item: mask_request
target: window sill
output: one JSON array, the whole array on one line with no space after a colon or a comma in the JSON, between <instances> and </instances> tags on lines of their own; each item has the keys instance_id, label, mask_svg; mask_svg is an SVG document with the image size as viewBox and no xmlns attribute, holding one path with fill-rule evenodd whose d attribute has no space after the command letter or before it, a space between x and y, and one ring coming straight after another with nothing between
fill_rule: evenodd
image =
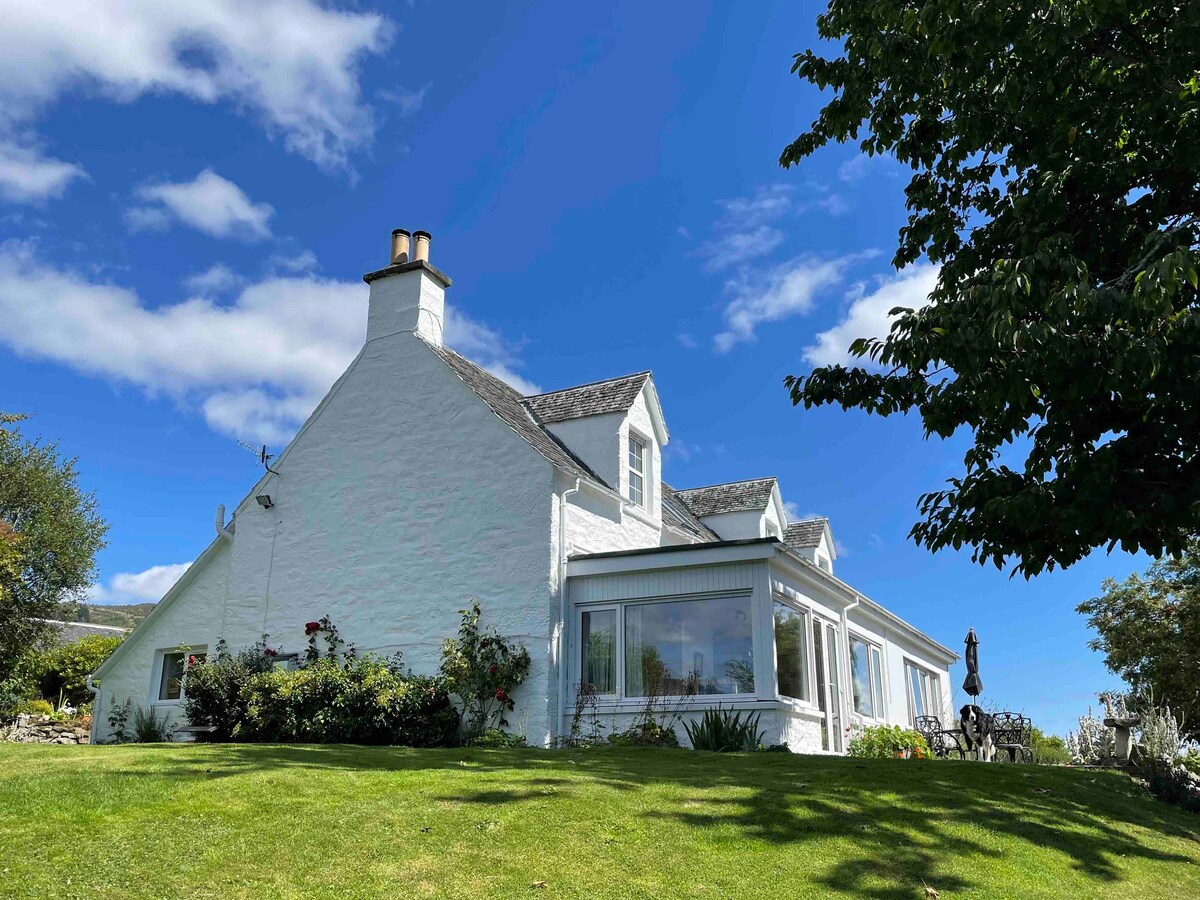
<instances>
[{"instance_id":1,"label":"window sill","mask_svg":"<svg viewBox=\"0 0 1200 900\"><path fill-rule=\"evenodd\" d=\"M155 700L150 703L152 707L161 708L177 708L183 705L183 699L178 699L176 700Z\"/></svg>"},{"instance_id":2,"label":"window sill","mask_svg":"<svg viewBox=\"0 0 1200 900\"><path fill-rule=\"evenodd\" d=\"M738 707L769 705L777 705L779 701L772 699L762 699L753 694L726 694L685 697L681 696L656 698L655 709L665 707L669 710L679 709L683 710L713 708L724 705ZM594 708L599 712L638 712L647 706L647 698L626 698L622 699L598 697ZM564 714L572 714L577 710L573 704L564 708Z\"/></svg>"}]
</instances>

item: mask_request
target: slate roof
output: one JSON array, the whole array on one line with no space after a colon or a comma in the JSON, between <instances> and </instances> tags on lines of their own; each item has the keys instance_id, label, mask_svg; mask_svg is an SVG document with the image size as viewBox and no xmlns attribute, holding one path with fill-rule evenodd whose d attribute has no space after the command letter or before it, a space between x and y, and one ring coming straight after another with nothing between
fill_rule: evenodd
<instances>
[{"instance_id":1,"label":"slate roof","mask_svg":"<svg viewBox=\"0 0 1200 900\"><path fill-rule=\"evenodd\" d=\"M55 627L57 633L56 637L59 644L73 643L83 637L96 635L108 637L121 636L128 633L128 629L112 626L105 626L88 623L68 622L57 620L41 620Z\"/></svg>"},{"instance_id":2,"label":"slate roof","mask_svg":"<svg viewBox=\"0 0 1200 900\"><path fill-rule=\"evenodd\" d=\"M792 523L785 530L783 538L785 544L794 549L813 548L819 546L828 520L827 517L819 516Z\"/></svg>"},{"instance_id":3,"label":"slate roof","mask_svg":"<svg viewBox=\"0 0 1200 900\"><path fill-rule=\"evenodd\" d=\"M668 524L689 532L706 542L721 540L720 536L702 522L678 496L676 491L665 483L661 483L661 512L664 523Z\"/></svg>"},{"instance_id":4,"label":"slate roof","mask_svg":"<svg viewBox=\"0 0 1200 900\"><path fill-rule=\"evenodd\" d=\"M676 491L676 496L684 502L696 516L706 516L722 513L749 510L762 510L766 508L777 480L773 477L721 484Z\"/></svg>"},{"instance_id":5,"label":"slate roof","mask_svg":"<svg viewBox=\"0 0 1200 900\"><path fill-rule=\"evenodd\" d=\"M589 478L607 487L611 487L549 431L527 407L521 394L485 370L446 347L430 345L431 350L439 355L459 378L478 396L483 400L496 415L550 462L573 475Z\"/></svg>"},{"instance_id":6,"label":"slate roof","mask_svg":"<svg viewBox=\"0 0 1200 900\"><path fill-rule=\"evenodd\" d=\"M649 370L620 377L526 397L525 402L541 421L549 424L585 417L628 410L651 375Z\"/></svg>"}]
</instances>

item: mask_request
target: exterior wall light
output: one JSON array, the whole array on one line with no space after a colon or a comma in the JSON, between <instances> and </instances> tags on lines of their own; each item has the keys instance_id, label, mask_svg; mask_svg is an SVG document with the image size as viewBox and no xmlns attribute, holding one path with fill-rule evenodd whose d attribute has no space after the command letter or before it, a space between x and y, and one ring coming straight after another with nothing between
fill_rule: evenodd
<instances>
[{"instance_id":1,"label":"exterior wall light","mask_svg":"<svg viewBox=\"0 0 1200 900\"><path fill-rule=\"evenodd\" d=\"M273 506L273 502L271 496L267 494L260 494L262 495L257 495L255 499L260 506L265 509L271 509Z\"/></svg>"}]
</instances>

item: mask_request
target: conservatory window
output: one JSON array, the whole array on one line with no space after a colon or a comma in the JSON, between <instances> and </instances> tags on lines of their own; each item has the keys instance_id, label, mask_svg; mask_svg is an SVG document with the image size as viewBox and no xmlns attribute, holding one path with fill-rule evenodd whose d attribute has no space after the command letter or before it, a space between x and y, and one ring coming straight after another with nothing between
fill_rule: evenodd
<instances>
[{"instance_id":1,"label":"conservatory window","mask_svg":"<svg viewBox=\"0 0 1200 900\"><path fill-rule=\"evenodd\" d=\"M590 686L591 691L598 695L610 695L616 693L617 609L584 610L581 615L581 684Z\"/></svg>"},{"instance_id":2,"label":"conservatory window","mask_svg":"<svg viewBox=\"0 0 1200 900\"><path fill-rule=\"evenodd\" d=\"M774 608L775 645L778 694L782 696L805 701L810 699L809 681L808 642L809 627L807 615L776 600Z\"/></svg>"},{"instance_id":3,"label":"conservatory window","mask_svg":"<svg viewBox=\"0 0 1200 900\"><path fill-rule=\"evenodd\" d=\"M933 673L907 662L905 666L909 691L910 711L913 724L918 716L942 716L942 708L939 679Z\"/></svg>"},{"instance_id":4,"label":"conservatory window","mask_svg":"<svg viewBox=\"0 0 1200 900\"><path fill-rule=\"evenodd\" d=\"M755 691L750 596L742 596L634 604L624 607L624 672L626 697L741 694Z\"/></svg>"},{"instance_id":5,"label":"conservatory window","mask_svg":"<svg viewBox=\"0 0 1200 900\"><path fill-rule=\"evenodd\" d=\"M850 661L854 708L857 713L869 718L884 718L884 702L882 686L882 674L881 655L878 648L856 637L850 637Z\"/></svg>"}]
</instances>

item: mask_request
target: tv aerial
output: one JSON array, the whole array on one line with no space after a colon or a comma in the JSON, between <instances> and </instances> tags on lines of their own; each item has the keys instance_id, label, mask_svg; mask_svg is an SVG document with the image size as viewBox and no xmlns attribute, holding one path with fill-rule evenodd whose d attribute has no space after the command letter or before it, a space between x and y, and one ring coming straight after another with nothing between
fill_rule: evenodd
<instances>
[{"instance_id":1,"label":"tv aerial","mask_svg":"<svg viewBox=\"0 0 1200 900\"><path fill-rule=\"evenodd\" d=\"M274 458L274 454L268 453L266 444L262 445L261 448L250 444L238 438L237 442L242 448L251 452L258 458L259 462L268 473L279 476L277 471L271 468L270 461Z\"/></svg>"}]
</instances>

